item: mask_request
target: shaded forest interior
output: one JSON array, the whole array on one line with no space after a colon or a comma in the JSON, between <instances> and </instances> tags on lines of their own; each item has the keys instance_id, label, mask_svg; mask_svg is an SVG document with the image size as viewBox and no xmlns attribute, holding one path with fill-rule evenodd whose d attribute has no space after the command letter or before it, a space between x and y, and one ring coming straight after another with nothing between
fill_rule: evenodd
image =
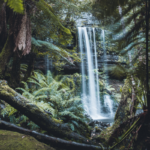
<instances>
[{"instance_id":1,"label":"shaded forest interior","mask_svg":"<svg viewBox=\"0 0 150 150\"><path fill-rule=\"evenodd\" d=\"M102 1L98 0L1 0L0 3L0 149L22 149L71 150L75 149L88 150L148 150L150 146L150 88L149 90L150 81L150 0L106 0ZM28 142L32 139L33 143ZM15 138L18 139L16 143Z\"/></svg>"}]
</instances>

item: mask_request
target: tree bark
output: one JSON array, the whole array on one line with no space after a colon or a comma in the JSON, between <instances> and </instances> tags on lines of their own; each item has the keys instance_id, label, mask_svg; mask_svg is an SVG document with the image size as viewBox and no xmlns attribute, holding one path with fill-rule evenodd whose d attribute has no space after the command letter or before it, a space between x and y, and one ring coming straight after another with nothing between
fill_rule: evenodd
<instances>
[{"instance_id":1,"label":"tree bark","mask_svg":"<svg viewBox=\"0 0 150 150\"><path fill-rule=\"evenodd\" d=\"M149 16L150 2L149 0L146 0L146 81L147 85L146 83L147 89L147 104L149 113L150 115L150 98L149 83L149 57L148 59L149 51L149 35L148 37L149 31Z\"/></svg>"},{"instance_id":2,"label":"tree bark","mask_svg":"<svg viewBox=\"0 0 150 150\"><path fill-rule=\"evenodd\" d=\"M43 134L39 133L38 132L23 128L7 122L5 121L0 120L0 128L6 130L14 131L28 135L30 135L34 137L38 140L44 143L49 144L52 146L58 147L61 148L65 148L65 150L71 150L69 149L74 150L78 149L85 150L102 150L102 148L98 146L85 144L74 142L69 141L58 138L57 138Z\"/></svg>"},{"instance_id":3,"label":"tree bark","mask_svg":"<svg viewBox=\"0 0 150 150\"><path fill-rule=\"evenodd\" d=\"M19 87L20 83L20 67L21 59L18 55L17 52L14 52L13 55L13 60L11 74L11 78L8 80L10 81L9 85L13 88Z\"/></svg>"},{"instance_id":4,"label":"tree bark","mask_svg":"<svg viewBox=\"0 0 150 150\"><path fill-rule=\"evenodd\" d=\"M13 44L12 40L13 42L12 35L8 35L7 41L6 42L3 48L1 53L0 54L0 78L3 79L6 68L6 66L13 52L13 48L12 50L13 46Z\"/></svg>"},{"instance_id":5,"label":"tree bark","mask_svg":"<svg viewBox=\"0 0 150 150\"><path fill-rule=\"evenodd\" d=\"M0 11L1 9L1 8L4 2L5 1L1 0L0 3Z\"/></svg>"},{"instance_id":6,"label":"tree bark","mask_svg":"<svg viewBox=\"0 0 150 150\"><path fill-rule=\"evenodd\" d=\"M54 119L45 112L43 112L35 105L31 103L30 102L30 101L21 95L19 94L7 85L7 82L4 80L0 80L0 99L2 99L12 106L25 115L35 123L50 134L52 134L58 137L61 137L66 138L70 140L73 140L89 144L88 139L76 133L71 131L69 127L65 124L62 123L62 124L55 122Z\"/></svg>"},{"instance_id":7,"label":"tree bark","mask_svg":"<svg viewBox=\"0 0 150 150\"><path fill-rule=\"evenodd\" d=\"M23 80L26 82L28 78L29 76L30 78L31 72L32 72L34 68L34 64L36 56L36 54L31 52L29 57L30 59L28 66L27 71Z\"/></svg>"},{"instance_id":8,"label":"tree bark","mask_svg":"<svg viewBox=\"0 0 150 150\"><path fill-rule=\"evenodd\" d=\"M131 77L132 87L132 103L130 109L130 114L132 118L134 113L133 112L134 105L135 107L136 97L135 90L136 90L135 86L135 82L132 74L131 76L130 79ZM132 60L130 52L128 52L128 54L130 66L132 66Z\"/></svg>"}]
</instances>

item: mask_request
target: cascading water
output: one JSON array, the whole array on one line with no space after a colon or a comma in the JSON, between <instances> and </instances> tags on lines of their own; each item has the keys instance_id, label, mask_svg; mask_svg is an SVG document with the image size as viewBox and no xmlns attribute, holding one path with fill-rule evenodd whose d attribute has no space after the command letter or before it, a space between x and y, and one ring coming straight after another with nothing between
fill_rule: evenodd
<instances>
[{"instance_id":1,"label":"cascading water","mask_svg":"<svg viewBox=\"0 0 150 150\"><path fill-rule=\"evenodd\" d=\"M49 55L46 55L45 58L45 63L46 69L45 67L45 71L46 75L49 69L52 73L53 67L52 59L49 58Z\"/></svg>"},{"instance_id":2,"label":"cascading water","mask_svg":"<svg viewBox=\"0 0 150 150\"><path fill-rule=\"evenodd\" d=\"M109 95L105 95L104 98L104 103L105 107L107 107L110 113L110 117L113 117L113 103ZM105 38L105 32L106 31L102 30L103 45L104 55L104 60L106 60L107 59L106 54ZM107 76L107 63L104 62L104 70ZM106 85L108 85L108 80L106 80Z\"/></svg>"},{"instance_id":3,"label":"cascading water","mask_svg":"<svg viewBox=\"0 0 150 150\"><path fill-rule=\"evenodd\" d=\"M89 83L88 87L89 85L89 91L90 103L89 101L90 106L89 104L90 112L91 116L97 116L98 112L97 114L98 110L97 106L96 102L97 104L96 93L95 85L94 76L94 71L93 73L94 69L93 66L92 55L89 42L89 39L86 28L84 26L83 30L83 34L85 39L85 47L87 51L87 59L88 71Z\"/></svg>"},{"instance_id":4,"label":"cascading water","mask_svg":"<svg viewBox=\"0 0 150 150\"><path fill-rule=\"evenodd\" d=\"M98 102L97 103L97 107L99 108L98 111L99 115L100 113L101 107L100 103L100 99L99 92L100 91L99 88L99 82L98 71L98 67L97 54L96 46L95 33L95 28L93 28L93 32L94 46L95 59L95 63L96 75L96 86L97 96Z\"/></svg>"},{"instance_id":5,"label":"cascading water","mask_svg":"<svg viewBox=\"0 0 150 150\"><path fill-rule=\"evenodd\" d=\"M45 67L46 71L45 69L46 75L48 71L50 66L50 62L47 54L45 57L45 63L46 69Z\"/></svg>"},{"instance_id":6,"label":"cascading water","mask_svg":"<svg viewBox=\"0 0 150 150\"><path fill-rule=\"evenodd\" d=\"M102 107L102 103L100 100L100 94L99 96L100 90L99 84L98 67L98 63L96 45L96 41L95 37L96 33L95 32L95 28L78 27L79 45L79 47L81 55L81 62L82 82L82 101L84 108L89 115L94 119L105 119L111 117L113 117L113 103L109 95L105 95L104 98L104 104ZM105 38L105 35L104 30L102 30L103 40L104 57L106 58ZM108 113L107 114L103 112L103 107L107 107L108 111ZM108 64L104 63L104 69L107 70L107 65Z\"/></svg>"},{"instance_id":7,"label":"cascading water","mask_svg":"<svg viewBox=\"0 0 150 150\"><path fill-rule=\"evenodd\" d=\"M100 112L100 107L99 90L99 86L98 81L95 81L95 76L94 69L97 69L98 69L97 64L96 47L94 43L94 50L95 48L94 54L96 59L95 62L95 66L93 61L92 42L92 32L91 28L81 27L78 28L79 42L79 46L81 54L81 58L82 62L81 62L82 80L82 101L85 109L89 115L93 118L97 118L101 117ZM88 83L86 83L86 74L88 77ZM96 77L98 80L98 73L96 70ZM93 38L95 38L95 32L93 32ZM89 37L88 35L87 28L89 32ZM87 66L87 68L84 67ZM96 68L95 67L96 65Z\"/></svg>"},{"instance_id":8,"label":"cascading water","mask_svg":"<svg viewBox=\"0 0 150 150\"><path fill-rule=\"evenodd\" d=\"M82 79L82 101L84 108L87 112L89 115L89 111L88 106L86 100L86 88L85 73L85 66L83 52L83 44L82 40L83 36L82 38L82 33L83 31L81 27L78 28L79 41L79 45L81 54L80 58L81 56L81 65Z\"/></svg>"}]
</instances>

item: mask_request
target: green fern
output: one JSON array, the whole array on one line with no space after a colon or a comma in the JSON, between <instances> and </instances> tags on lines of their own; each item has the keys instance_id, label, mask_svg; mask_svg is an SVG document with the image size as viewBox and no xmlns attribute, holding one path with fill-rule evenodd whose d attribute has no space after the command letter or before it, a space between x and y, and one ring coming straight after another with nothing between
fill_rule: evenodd
<instances>
[{"instance_id":1,"label":"green fern","mask_svg":"<svg viewBox=\"0 0 150 150\"><path fill-rule=\"evenodd\" d=\"M24 12L23 0L5 0L3 1L7 3L7 7L8 6L12 9L13 9L14 12L18 13L23 14Z\"/></svg>"},{"instance_id":2,"label":"green fern","mask_svg":"<svg viewBox=\"0 0 150 150\"><path fill-rule=\"evenodd\" d=\"M43 11L43 12L45 16L45 17L49 18L51 21L55 23L55 25L57 25L62 32L67 34L70 35L71 35L71 34L70 30L66 28L63 26L62 25L59 21L57 17L55 16L51 7L50 8L50 4L49 6L44 0L40 0L37 2L35 2L38 9Z\"/></svg>"},{"instance_id":3,"label":"green fern","mask_svg":"<svg viewBox=\"0 0 150 150\"><path fill-rule=\"evenodd\" d=\"M47 51L48 50L51 51L58 55L72 65L74 65L72 62L67 59L67 58L73 56L71 54L66 51L66 50L51 43L46 41L37 40L34 38L32 38L32 44L38 47L45 47ZM44 50L42 49L41 49L39 50Z\"/></svg>"},{"instance_id":4,"label":"green fern","mask_svg":"<svg viewBox=\"0 0 150 150\"><path fill-rule=\"evenodd\" d=\"M22 95L24 96L30 101L29 104L33 104L37 106L41 111L50 115L51 115L56 122L63 122L68 124L72 130L78 132L81 128L82 130L84 129L88 131L89 133L88 125L85 123L89 120L87 120L84 115L84 110L81 102L81 98L75 94L74 93L75 87L76 89L75 84L73 81L73 77L66 77L68 76L63 77L59 76L60 77L56 77L57 81L52 76L51 72L49 71L48 71L46 76L45 76L39 71L34 71L29 79L28 77L28 83L22 82L25 88L17 88L17 90L22 91ZM14 116L17 111L17 110L12 109L14 108L9 105L3 110L3 114L10 116ZM27 84L30 83L32 88L30 89ZM32 126L32 123L28 125Z\"/></svg>"}]
</instances>

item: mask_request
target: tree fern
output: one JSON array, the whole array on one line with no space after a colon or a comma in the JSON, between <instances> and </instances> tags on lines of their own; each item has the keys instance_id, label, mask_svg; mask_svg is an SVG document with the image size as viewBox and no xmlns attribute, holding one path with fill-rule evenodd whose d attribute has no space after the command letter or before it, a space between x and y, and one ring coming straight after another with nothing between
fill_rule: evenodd
<instances>
[{"instance_id":1,"label":"tree fern","mask_svg":"<svg viewBox=\"0 0 150 150\"><path fill-rule=\"evenodd\" d=\"M6 2L8 6L12 9L13 9L14 12L22 14L24 11L23 0L4 0L4 2Z\"/></svg>"},{"instance_id":2,"label":"tree fern","mask_svg":"<svg viewBox=\"0 0 150 150\"><path fill-rule=\"evenodd\" d=\"M49 50L55 53L65 60L72 65L74 64L70 61L69 61L68 57L71 57L72 55L62 48L59 47L54 45L54 44L51 43L46 41L37 40L34 38L32 38L32 44L33 44L38 47L45 47L47 51L48 50ZM43 50L42 48L41 50Z\"/></svg>"}]
</instances>

